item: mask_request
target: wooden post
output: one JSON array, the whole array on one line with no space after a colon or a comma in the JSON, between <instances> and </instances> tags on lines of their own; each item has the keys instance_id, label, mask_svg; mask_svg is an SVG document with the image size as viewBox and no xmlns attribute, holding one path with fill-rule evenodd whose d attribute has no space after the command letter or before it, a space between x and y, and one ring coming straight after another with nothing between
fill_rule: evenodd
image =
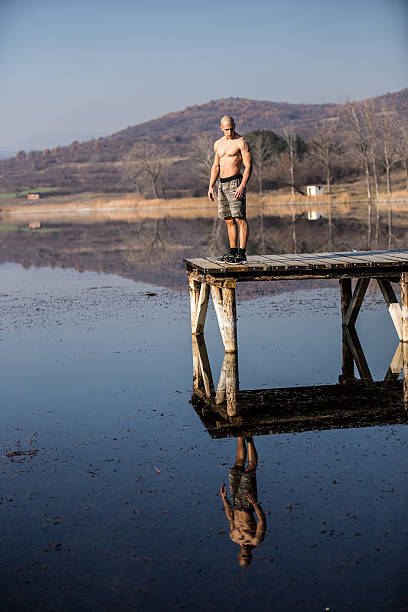
<instances>
[{"instance_id":1,"label":"wooden post","mask_svg":"<svg viewBox=\"0 0 408 612\"><path fill-rule=\"evenodd\" d=\"M224 360L225 368L225 382L226 390L227 412L227 416L235 416L238 411L239 381L238 374L238 356L237 352L231 353L226 352Z\"/></svg>"},{"instance_id":2,"label":"wooden post","mask_svg":"<svg viewBox=\"0 0 408 612\"><path fill-rule=\"evenodd\" d=\"M339 279L341 298L342 325L345 326L345 319L346 313L350 304L351 299L352 295L352 285L351 278L342 278Z\"/></svg>"},{"instance_id":3,"label":"wooden post","mask_svg":"<svg viewBox=\"0 0 408 612\"><path fill-rule=\"evenodd\" d=\"M209 295L209 285L202 281L199 294L198 299L197 309L195 323L195 334L203 334L206 317L208 305Z\"/></svg>"},{"instance_id":4,"label":"wooden post","mask_svg":"<svg viewBox=\"0 0 408 612\"><path fill-rule=\"evenodd\" d=\"M197 337L193 333L192 338L192 345L193 367L193 391L196 392L199 390L202 377L201 376L201 370L200 363L198 346L197 341Z\"/></svg>"},{"instance_id":5,"label":"wooden post","mask_svg":"<svg viewBox=\"0 0 408 612\"><path fill-rule=\"evenodd\" d=\"M401 326L401 342L408 342L408 272L402 272L400 281L401 283L401 315L402 319Z\"/></svg>"},{"instance_id":6,"label":"wooden post","mask_svg":"<svg viewBox=\"0 0 408 612\"><path fill-rule=\"evenodd\" d=\"M408 410L408 342L402 343L403 365L403 397L405 410Z\"/></svg>"},{"instance_id":7,"label":"wooden post","mask_svg":"<svg viewBox=\"0 0 408 612\"><path fill-rule=\"evenodd\" d=\"M225 346L224 335L224 319L223 304L223 300L222 289L214 285L211 285L211 294L214 306L222 339Z\"/></svg>"},{"instance_id":8,"label":"wooden post","mask_svg":"<svg viewBox=\"0 0 408 612\"><path fill-rule=\"evenodd\" d=\"M339 378L339 383L346 383L350 381L350 379L354 379L354 364L353 353L349 343L347 339L346 330L344 326L342 329L342 374Z\"/></svg>"},{"instance_id":9,"label":"wooden post","mask_svg":"<svg viewBox=\"0 0 408 612\"><path fill-rule=\"evenodd\" d=\"M237 351L237 336L236 313L236 309L235 288L222 288L223 302L223 317L224 331L223 336L225 351L229 353Z\"/></svg>"},{"instance_id":10,"label":"wooden post","mask_svg":"<svg viewBox=\"0 0 408 612\"><path fill-rule=\"evenodd\" d=\"M200 283L192 278L192 274L189 274L189 282L190 300L191 322L192 334L194 334L195 330L197 315L197 310L198 302L200 291Z\"/></svg>"}]
</instances>

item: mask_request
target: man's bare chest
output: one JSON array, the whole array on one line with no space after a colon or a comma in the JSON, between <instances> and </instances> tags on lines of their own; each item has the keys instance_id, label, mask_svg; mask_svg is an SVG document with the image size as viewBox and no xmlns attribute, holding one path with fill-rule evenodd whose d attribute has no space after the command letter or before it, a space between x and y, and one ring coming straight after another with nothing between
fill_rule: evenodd
<instances>
[{"instance_id":1,"label":"man's bare chest","mask_svg":"<svg viewBox=\"0 0 408 612\"><path fill-rule=\"evenodd\" d=\"M220 158L229 158L227 157L234 158L241 157L241 153L240 148L236 145L228 145L220 144L218 148L218 154Z\"/></svg>"}]
</instances>

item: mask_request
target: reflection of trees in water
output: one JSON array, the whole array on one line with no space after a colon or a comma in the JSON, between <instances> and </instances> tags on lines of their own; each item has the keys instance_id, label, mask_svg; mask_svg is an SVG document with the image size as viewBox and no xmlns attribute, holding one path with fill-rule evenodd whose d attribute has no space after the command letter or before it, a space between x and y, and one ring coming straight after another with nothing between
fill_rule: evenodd
<instances>
[{"instance_id":1,"label":"reflection of trees in water","mask_svg":"<svg viewBox=\"0 0 408 612\"><path fill-rule=\"evenodd\" d=\"M208 254L211 256L218 255L225 247L225 238L224 233L226 232L225 225L224 221L217 217L215 217L212 226L208 241Z\"/></svg>"}]
</instances>

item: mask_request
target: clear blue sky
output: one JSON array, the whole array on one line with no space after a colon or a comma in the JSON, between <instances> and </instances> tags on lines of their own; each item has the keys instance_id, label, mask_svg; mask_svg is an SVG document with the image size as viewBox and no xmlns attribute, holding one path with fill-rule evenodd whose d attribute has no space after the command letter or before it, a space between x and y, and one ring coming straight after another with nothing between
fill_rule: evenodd
<instances>
[{"instance_id":1,"label":"clear blue sky","mask_svg":"<svg viewBox=\"0 0 408 612\"><path fill-rule=\"evenodd\" d=\"M109 134L121 129L191 105L229 96L305 103L342 102L345 96L360 99L402 89L408 85L408 0L221 0L0 0L0 84L1 150L51 146L89 137Z\"/></svg>"}]
</instances>

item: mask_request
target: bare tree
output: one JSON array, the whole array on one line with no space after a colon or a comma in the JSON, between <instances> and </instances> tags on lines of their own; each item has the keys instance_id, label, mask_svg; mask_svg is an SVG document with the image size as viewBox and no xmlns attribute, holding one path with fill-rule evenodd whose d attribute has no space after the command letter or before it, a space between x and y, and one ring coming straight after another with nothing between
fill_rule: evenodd
<instances>
[{"instance_id":1,"label":"bare tree","mask_svg":"<svg viewBox=\"0 0 408 612\"><path fill-rule=\"evenodd\" d=\"M310 145L309 150L310 154L322 164L325 170L327 193L331 195L332 171L333 163L336 157L340 155L341 151L340 145L337 141L337 135L338 119L336 119L327 121L318 126L314 134L312 142Z\"/></svg>"},{"instance_id":2,"label":"bare tree","mask_svg":"<svg viewBox=\"0 0 408 612\"><path fill-rule=\"evenodd\" d=\"M365 124L366 137L368 145L368 153L371 161L372 173L375 187L376 197L379 196L378 163L377 159L378 155L377 151L379 139L377 121L374 105L372 100L366 100L360 103L362 117Z\"/></svg>"},{"instance_id":3,"label":"bare tree","mask_svg":"<svg viewBox=\"0 0 408 612\"><path fill-rule=\"evenodd\" d=\"M398 147L398 142L400 138L398 131L398 127L395 120L398 114L387 106L385 102L382 105L381 110L380 127L382 139L384 161L384 165L386 174L387 192L391 193L392 189L391 180L391 169L399 162ZM407 143L407 154L408 152L408 141Z\"/></svg>"},{"instance_id":4,"label":"bare tree","mask_svg":"<svg viewBox=\"0 0 408 612\"><path fill-rule=\"evenodd\" d=\"M162 148L155 144L151 143L142 143L140 142L135 144L129 152L124 157L124 161L122 175L123 182L128 185L133 186L139 193L143 193L146 188L153 194L154 198L158 199L165 196L165 184L167 176L167 170L171 162L163 153Z\"/></svg>"},{"instance_id":5,"label":"bare tree","mask_svg":"<svg viewBox=\"0 0 408 612\"><path fill-rule=\"evenodd\" d=\"M288 165L289 183L291 190L291 195L295 195L295 167L298 159L297 140L294 130L289 126L283 127L283 135L286 145L287 149Z\"/></svg>"},{"instance_id":6,"label":"bare tree","mask_svg":"<svg viewBox=\"0 0 408 612\"><path fill-rule=\"evenodd\" d=\"M263 181L265 173L265 165L270 162L275 153L279 150L277 144L281 140L277 135L270 131L259 130L255 130L244 135L250 146L253 162L253 171L258 181L258 187L259 195L263 195Z\"/></svg>"},{"instance_id":7,"label":"bare tree","mask_svg":"<svg viewBox=\"0 0 408 612\"><path fill-rule=\"evenodd\" d=\"M214 159L214 137L208 134L199 134L193 144L193 153L192 157L199 172L202 176L208 180L210 175L211 170Z\"/></svg>"},{"instance_id":8,"label":"bare tree","mask_svg":"<svg viewBox=\"0 0 408 612\"><path fill-rule=\"evenodd\" d=\"M366 181L367 195L370 200L372 197L370 179L370 175L368 149L368 144L363 122L357 103L348 101L345 107L350 129L350 134L352 145L352 154L357 160L359 164L363 169Z\"/></svg>"},{"instance_id":9,"label":"bare tree","mask_svg":"<svg viewBox=\"0 0 408 612\"><path fill-rule=\"evenodd\" d=\"M405 172L406 182L406 188L408 191L408 122L403 120L403 118L399 115L394 116L395 134L395 139L394 143L397 159L403 168Z\"/></svg>"}]
</instances>

